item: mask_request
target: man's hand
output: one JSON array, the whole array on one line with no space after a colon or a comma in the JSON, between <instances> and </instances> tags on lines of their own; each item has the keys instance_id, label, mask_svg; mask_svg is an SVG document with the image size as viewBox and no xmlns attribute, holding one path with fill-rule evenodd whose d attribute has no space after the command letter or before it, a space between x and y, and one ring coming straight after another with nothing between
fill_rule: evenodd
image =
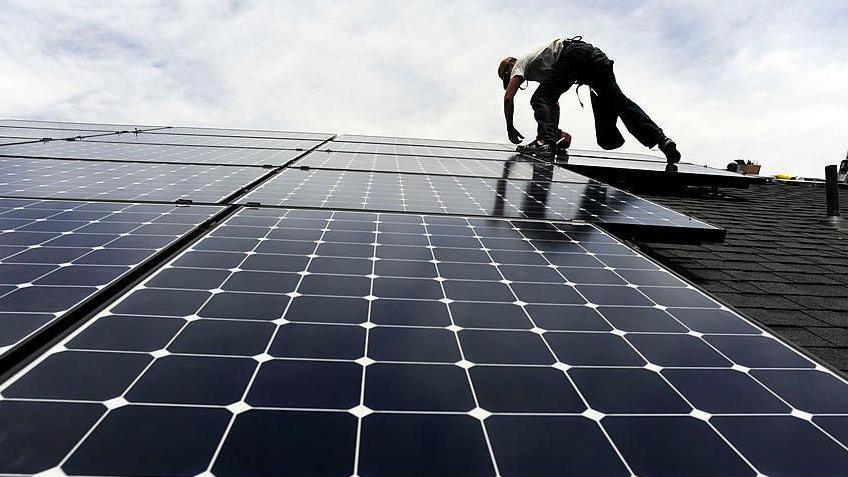
<instances>
[{"instance_id":1,"label":"man's hand","mask_svg":"<svg viewBox=\"0 0 848 477\"><path fill-rule=\"evenodd\" d=\"M509 140L514 144L520 144L524 138L524 137L518 130L513 127L509 127L507 131Z\"/></svg>"},{"instance_id":2,"label":"man's hand","mask_svg":"<svg viewBox=\"0 0 848 477\"><path fill-rule=\"evenodd\" d=\"M517 75L512 77L507 87L504 97L504 112L509 140L515 144L520 144L524 137L513 127L513 116L514 108L513 99L520 86L523 81L523 76Z\"/></svg>"}]
</instances>

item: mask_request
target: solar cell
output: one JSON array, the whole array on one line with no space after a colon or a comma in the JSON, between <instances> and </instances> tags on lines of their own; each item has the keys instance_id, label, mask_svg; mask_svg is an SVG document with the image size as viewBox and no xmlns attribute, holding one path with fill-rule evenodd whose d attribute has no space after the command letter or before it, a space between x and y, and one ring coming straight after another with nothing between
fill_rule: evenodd
<instances>
[{"instance_id":1,"label":"solar cell","mask_svg":"<svg viewBox=\"0 0 848 477\"><path fill-rule=\"evenodd\" d=\"M6 436L0 451L0 473L33 473L51 470L77 475L287 475L393 476L402 475L715 475L840 475L848 465L844 426L836 419L848 416L848 384L590 224L381 213L245 208L0 387L0 420ZM45 436L49 445L31 446L32 440ZM633 330L648 312L647 329Z\"/></svg>"},{"instance_id":2,"label":"solar cell","mask_svg":"<svg viewBox=\"0 0 848 477\"><path fill-rule=\"evenodd\" d=\"M144 144L186 145L254 148L275 149L308 149L320 144L321 140L299 139L289 139L228 136L203 135L169 134L159 133L127 133L91 140L114 142Z\"/></svg>"},{"instance_id":3,"label":"solar cell","mask_svg":"<svg viewBox=\"0 0 848 477\"><path fill-rule=\"evenodd\" d=\"M351 134L339 134L333 142L371 143L377 144L411 145L426 146L479 149L487 149L503 151L514 151L516 147L503 144L480 142L415 138L384 136L352 135Z\"/></svg>"},{"instance_id":4,"label":"solar cell","mask_svg":"<svg viewBox=\"0 0 848 477\"><path fill-rule=\"evenodd\" d=\"M115 142L80 140L82 141L56 141L5 146L0 149L0 156L20 156L50 158L144 162L256 166L272 165L277 166L282 165L303 153L295 150L190 146L147 144L134 144Z\"/></svg>"},{"instance_id":5,"label":"solar cell","mask_svg":"<svg viewBox=\"0 0 848 477\"><path fill-rule=\"evenodd\" d=\"M191 200L195 202L216 203L268 172L264 169L251 167L210 166L54 160L0 157L0 196L94 200L164 201L173 202L179 199Z\"/></svg>"},{"instance_id":6,"label":"solar cell","mask_svg":"<svg viewBox=\"0 0 848 477\"><path fill-rule=\"evenodd\" d=\"M516 154L506 154L504 160L482 159L467 159L444 157L417 156L359 153L322 152L323 150L310 153L295 163L297 167L307 166L314 168L371 171L431 174L458 175L464 176L525 179L533 179L535 159ZM550 169L551 179L556 182L594 182L588 178L558 167Z\"/></svg>"},{"instance_id":7,"label":"solar cell","mask_svg":"<svg viewBox=\"0 0 848 477\"><path fill-rule=\"evenodd\" d=\"M365 172L289 169L269 180L241 199L240 204L257 203L265 205L357 209L361 210L451 214L527 218L543 218L551 220L579 220L619 227L623 233L628 226L644 233L653 228L665 229L666 240L678 229L707 238L722 233L719 229L607 185L550 182L548 178L552 168L549 164L535 163L535 180L523 180Z\"/></svg>"},{"instance_id":8,"label":"solar cell","mask_svg":"<svg viewBox=\"0 0 848 477\"><path fill-rule=\"evenodd\" d=\"M61 318L70 310L125 274L133 267L141 263L219 211L221 207L165 205L13 199L0 199L0 356Z\"/></svg>"}]
</instances>

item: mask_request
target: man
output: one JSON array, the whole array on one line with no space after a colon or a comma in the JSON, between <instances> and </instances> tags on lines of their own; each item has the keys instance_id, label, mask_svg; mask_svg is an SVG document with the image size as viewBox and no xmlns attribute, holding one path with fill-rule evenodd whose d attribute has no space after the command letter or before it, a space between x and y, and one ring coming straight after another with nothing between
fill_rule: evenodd
<instances>
[{"instance_id":1,"label":"man","mask_svg":"<svg viewBox=\"0 0 848 477\"><path fill-rule=\"evenodd\" d=\"M530 100L538 126L538 138L527 146L519 146L518 151L531 153L543 157L550 157L555 143L560 140L562 132L558 129L559 113L558 98L574 84L590 86L597 140L600 147L607 150L619 148L625 142L615 123L620 116L627 130L641 143L649 148L656 146L663 152L670 165L679 162L681 156L675 145L639 106L625 96L617 84L613 71L613 62L599 49L576 37L568 40L558 39L520 58L508 57L501 61L498 68L498 74L506 91L504 98L504 110L509 140L518 145L524 137L513 126L514 97L524 81L535 81L540 83Z\"/></svg>"}]
</instances>

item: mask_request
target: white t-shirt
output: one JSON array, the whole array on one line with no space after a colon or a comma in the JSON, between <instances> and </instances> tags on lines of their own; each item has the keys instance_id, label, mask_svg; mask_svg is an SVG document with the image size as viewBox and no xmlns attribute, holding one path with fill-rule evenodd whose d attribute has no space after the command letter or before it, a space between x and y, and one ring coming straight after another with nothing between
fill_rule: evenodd
<instances>
[{"instance_id":1,"label":"white t-shirt","mask_svg":"<svg viewBox=\"0 0 848 477\"><path fill-rule=\"evenodd\" d=\"M512 70L511 77L521 75L526 80L540 82L548 75L559 56L563 46L563 39L555 39L553 42L523 56L517 60Z\"/></svg>"}]
</instances>

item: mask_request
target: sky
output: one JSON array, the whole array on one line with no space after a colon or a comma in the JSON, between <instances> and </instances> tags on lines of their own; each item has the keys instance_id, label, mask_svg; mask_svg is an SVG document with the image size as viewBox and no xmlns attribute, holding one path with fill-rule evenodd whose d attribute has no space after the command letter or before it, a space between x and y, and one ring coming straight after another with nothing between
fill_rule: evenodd
<instances>
[{"instance_id":1,"label":"sky","mask_svg":"<svg viewBox=\"0 0 848 477\"><path fill-rule=\"evenodd\" d=\"M496 75L498 62L505 56L519 56L556 38L580 35L613 58L619 85L677 142L685 161L722 168L736 158L762 163L762 172L822 177L824 165L838 163L848 152L848 54L848 4L845 0L771 1L530 1L235 1L87 2L4 0L0 15L0 117L117 123L254 128L506 142L501 83ZM561 97L561 127L574 135L573 147L597 149L587 89L579 91L586 108L581 108L573 89ZM516 127L530 139L536 134L529 102L533 87L516 96ZM621 151L647 152L621 127L627 141Z\"/></svg>"}]
</instances>

